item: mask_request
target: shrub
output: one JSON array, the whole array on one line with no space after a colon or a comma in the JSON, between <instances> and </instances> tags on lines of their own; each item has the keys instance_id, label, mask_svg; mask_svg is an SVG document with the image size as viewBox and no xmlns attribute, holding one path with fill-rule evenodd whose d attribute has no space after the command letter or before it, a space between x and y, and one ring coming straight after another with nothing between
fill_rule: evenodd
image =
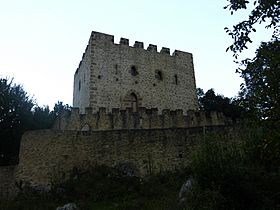
<instances>
[{"instance_id":1,"label":"shrub","mask_svg":"<svg viewBox=\"0 0 280 210\"><path fill-rule=\"evenodd\" d=\"M240 142L228 142L220 137L209 136L205 140L193 154L191 167L194 179L196 180L198 186L193 189L198 196L193 198L192 203L204 204L200 202L201 197L209 203L204 205L214 206L217 209L223 209L225 205L227 209L274 209L279 203L279 196L275 188L280 189L279 173L270 173L266 171L259 165L255 164L248 155L248 148L243 147L252 144L250 141L246 141L245 144L240 144ZM273 188L272 185L276 186Z\"/></svg>"}]
</instances>

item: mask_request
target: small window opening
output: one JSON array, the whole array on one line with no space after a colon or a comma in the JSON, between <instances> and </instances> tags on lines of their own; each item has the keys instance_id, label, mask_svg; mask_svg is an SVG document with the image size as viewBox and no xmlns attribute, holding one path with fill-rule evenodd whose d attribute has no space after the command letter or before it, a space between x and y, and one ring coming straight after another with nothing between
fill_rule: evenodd
<instances>
[{"instance_id":1,"label":"small window opening","mask_svg":"<svg viewBox=\"0 0 280 210\"><path fill-rule=\"evenodd\" d=\"M132 66L131 69L131 74L132 76L136 76L138 74L136 66Z\"/></svg>"},{"instance_id":2,"label":"small window opening","mask_svg":"<svg viewBox=\"0 0 280 210\"><path fill-rule=\"evenodd\" d=\"M115 74L118 74L118 64L115 64Z\"/></svg>"},{"instance_id":3,"label":"small window opening","mask_svg":"<svg viewBox=\"0 0 280 210\"><path fill-rule=\"evenodd\" d=\"M81 88L81 80L79 80L78 88L79 92Z\"/></svg>"},{"instance_id":4,"label":"small window opening","mask_svg":"<svg viewBox=\"0 0 280 210\"><path fill-rule=\"evenodd\" d=\"M161 71L157 70L156 69L155 78L161 81L162 79L163 81L163 75Z\"/></svg>"},{"instance_id":5,"label":"small window opening","mask_svg":"<svg viewBox=\"0 0 280 210\"><path fill-rule=\"evenodd\" d=\"M178 77L176 73L174 77L175 81L175 84L178 85Z\"/></svg>"},{"instance_id":6,"label":"small window opening","mask_svg":"<svg viewBox=\"0 0 280 210\"><path fill-rule=\"evenodd\" d=\"M98 75L98 79L101 79L101 75Z\"/></svg>"}]
</instances>

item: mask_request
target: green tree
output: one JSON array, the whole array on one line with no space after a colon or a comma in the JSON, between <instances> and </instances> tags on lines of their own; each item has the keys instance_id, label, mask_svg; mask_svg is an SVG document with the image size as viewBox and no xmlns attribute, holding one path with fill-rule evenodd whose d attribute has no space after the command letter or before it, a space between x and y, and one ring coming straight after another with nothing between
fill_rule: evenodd
<instances>
[{"instance_id":1,"label":"green tree","mask_svg":"<svg viewBox=\"0 0 280 210\"><path fill-rule=\"evenodd\" d=\"M32 120L29 125L28 128L28 129L32 130L41 129L49 129L53 125L55 118L55 114L54 116L53 111L51 112L48 106L41 107L39 106L35 106L32 111Z\"/></svg>"},{"instance_id":2,"label":"green tree","mask_svg":"<svg viewBox=\"0 0 280 210\"><path fill-rule=\"evenodd\" d=\"M59 116L61 114L65 111L71 111L71 106L70 106L67 104L63 104L63 102L59 101L54 105L54 107L52 113L55 117Z\"/></svg>"},{"instance_id":3,"label":"green tree","mask_svg":"<svg viewBox=\"0 0 280 210\"><path fill-rule=\"evenodd\" d=\"M68 104L64 105L62 102L58 101L55 105L53 110L51 112L48 106L41 107L35 104L33 99L29 97L21 85L14 84L12 80L0 78L0 165L5 165L18 163L17 162L20 142L22 135L26 130L47 129L51 128L51 127L59 114L66 110L70 110L70 106Z\"/></svg>"},{"instance_id":4,"label":"green tree","mask_svg":"<svg viewBox=\"0 0 280 210\"><path fill-rule=\"evenodd\" d=\"M17 157L19 146L19 141L23 133L28 127L29 122L32 117L31 110L34 105L33 99L31 99L20 85L13 84L13 81L11 80L0 78L0 162L15 162Z\"/></svg>"},{"instance_id":5,"label":"green tree","mask_svg":"<svg viewBox=\"0 0 280 210\"><path fill-rule=\"evenodd\" d=\"M245 108L251 122L260 126L263 131L263 136L259 139L255 139L251 144L256 146L251 147L253 153L258 161L262 162L265 167L277 171L280 166L280 145L279 141L280 135L280 98L280 49L279 45L280 29L279 23L280 17L280 0L254 0L253 3L253 8L247 20L241 22L233 26L232 30L225 28L226 32L233 38L233 44L226 50L231 50L236 60L240 52L247 48L246 44L252 41L249 36L252 32L256 32L255 27L256 24L261 24L273 29L273 33L271 41L266 43L263 42L257 50L254 58L242 60L241 62L235 61L241 65L237 70L244 80L241 89L239 101L241 106ZM232 12L242 9L247 9L247 7L252 1L244 0L227 0L231 3L226 7Z\"/></svg>"},{"instance_id":6,"label":"green tree","mask_svg":"<svg viewBox=\"0 0 280 210\"><path fill-rule=\"evenodd\" d=\"M253 116L260 120L265 120L279 125L280 119L280 41L271 41L273 42L262 43L260 47L256 52L256 56L252 59L247 59L246 62L245 69L239 69L242 78L244 78L244 84L240 87L242 87L241 96L243 100L244 105L248 107L251 114Z\"/></svg>"},{"instance_id":7,"label":"green tree","mask_svg":"<svg viewBox=\"0 0 280 210\"><path fill-rule=\"evenodd\" d=\"M198 88L197 91L198 101L200 110L207 111L205 112L214 111L221 112L225 114L227 116L232 118L233 119L243 118L244 112L245 112L243 108L239 106L237 99L231 99L222 95L216 94L214 90L213 89L209 89L206 93L200 88Z\"/></svg>"},{"instance_id":8,"label":"green tree","mask_svg":"<svg viewBox=\"0 0 280 210\"><path fill-rule=\"evenodd\" d=\"M280 167L280 141L279 143L280 135L280 43L278 40L260 44L260 48L256 51L256 56L252 59L246 59L243 66L238 69L243 79L244 77L244 82L241 87L240 100L242 107L246 108L247 116L253 124L260 127L258 128L262 130L262 136L255 139L248 144L248 148L251 148L251 152L254 156L256 161L260 162L263 166L269 170L277 171Z\"/></svg>"},{"instance_id":9,"label":"green tree","mask_svg":"<svg viewBox=\"0 0 280 210\"><path fill-rule=\"evenodd\" d=\"M237 60L238 55L245 49L247 49L246 43L252 42L250 35L252 32L256 32L255 25L257 24L261 24L265 25L265 28L272 28L273 32L272 39L275 40L279 39L280 29L279 23L280 17L280 0L250 0L252 1L246 0L226 0L230 3L223 8L231 10L231 15L236 11L243 9L247 9L249 5L253 7L247 19L233 26L233 29L225 28L226 32L231 36L233 40L233 44L228 47L227 50L231 50L234 54L234 56Z\"/></svg>"}]
</instances>

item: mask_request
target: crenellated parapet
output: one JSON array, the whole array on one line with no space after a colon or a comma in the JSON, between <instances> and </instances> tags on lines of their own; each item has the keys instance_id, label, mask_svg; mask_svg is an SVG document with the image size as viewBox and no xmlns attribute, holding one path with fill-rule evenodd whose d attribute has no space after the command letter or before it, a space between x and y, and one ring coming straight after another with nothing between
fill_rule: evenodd
<instances>
[{"instance_id":1,"label":"crenellated parapet","mask_svg":"<svg viewBox=\"0 0 280 210\"><path fill-rule=\"evenodd\" d=\"M185 116L182 110L164 110L160 114L156 108L148 109L141 107L139 108L138 112L132 112L132 109L128 108L126 110L112 109L111 112L106 112L106 108L99 108L98 112L93 112L93 109L89 107L85 109L85 114L80 114L79 108L74 108L70 111L65 111L56 121L53 128L55 130L74 130L78 131L111 130L140 129L155 129L178 128L185 128L209 126L227 125L232 124L232 120L226 117L222 113L212 112L208 113L201 111L197 111L189 110Z\"/></svg>"},{"instance_id":2,"label":"crenellated parapet","mask_svg":"<svg viewBox=\"0 0 280 210\"><path fill-rule=\"evenodd\" d=\"M144 43L139 41L135 41L134 45L130 46L129 43L129 39L121 37L119 43L115 43L114 40L114 36L112 35L107 34L93 31L91 34L91 37L89 42L96 41L111 44L117 45L124 46L124 45L132 48L139 48L144 49ZM182 55L187 55L191 53L175 50L171 55L170 53L170 49L165 47L161 47L163 48L158 52L157 47L157 45L151 44L149 44L146 50L149 51L156 52L162 54L166 54L174 57Z\"/></svg>"},{"instance_id":3,"label":"crenellated parapet","mask_svg":"<svg viewBox=\"0 0 280 210\"><path fill-rule=\"evenodd\" d=\"M77 73L84 59L86 54L89 53L90 47L92 43L99 42L110 44L112 44L115 46L126 46L132 48L139 48L147 51L148 52L153 52L155 53L168 55L172 57L177 57L192 58L192 54L190 53L178 50L175 49L173 53L170 53L170 48L164 47L163 46L159 52L157 48L157 45L151 44L150 43L146 49L144 47L144 43L139 41L135 41L135 42L131 47L129 44L129 39L121 37L119 43L115 43L114 40L114 36L108 34L92 31L91 36L87 45L85 51L82 56L82 60L80 61L77 69L76 72Z\"/></svg>"}]
</instances>

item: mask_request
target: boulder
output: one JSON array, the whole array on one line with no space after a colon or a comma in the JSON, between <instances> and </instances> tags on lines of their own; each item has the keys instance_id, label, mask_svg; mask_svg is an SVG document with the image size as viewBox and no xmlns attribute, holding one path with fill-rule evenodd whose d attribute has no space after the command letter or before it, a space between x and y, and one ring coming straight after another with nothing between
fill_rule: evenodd
<instances>
[{"instance_id":1,"label":"boulder","mask_svg":"<svg viewBox=\"0 0 280 210\"><path fill-rule=\"evenodd\" d=\"M75 203L67 203L69 204L65 204L65 205L61 207L57 207L56 210L79 210L79 209Z\"/></svg>"},{"instance_id":2,"label":"boulder","mask_svg":"<svg viewBox=\"0 0 280 210\"><path fill-rule=\"evenodd\" d=\"M194 180L191 178L189 178L181 187L179 193L179 206L186 206L187 204L187 198L188 194L192 188L194 183Z\"/></svg>"}]
</instances>

